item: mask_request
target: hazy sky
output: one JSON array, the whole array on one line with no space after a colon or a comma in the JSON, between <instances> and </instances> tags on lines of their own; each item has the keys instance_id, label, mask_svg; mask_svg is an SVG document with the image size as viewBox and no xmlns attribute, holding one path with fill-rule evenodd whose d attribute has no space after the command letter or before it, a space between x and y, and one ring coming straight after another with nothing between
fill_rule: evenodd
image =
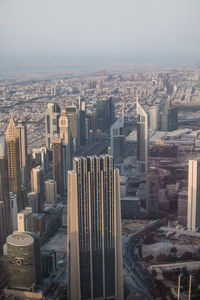
<instances>
[{"instance_id":1,"label":"hazy sky","mask_svg":"<svg viewBox=\"0 0 200 300\"><path fill-rule=\"evenodd\" d=\"M176 60L200 62L200 0L0 0L0 62L6 61L6 58L12 59L25 57L27 59L36 58L55 59L65 57L113 57L120 59L143 59L150 62L154 60Z\"/></svg>"}]
</instances>

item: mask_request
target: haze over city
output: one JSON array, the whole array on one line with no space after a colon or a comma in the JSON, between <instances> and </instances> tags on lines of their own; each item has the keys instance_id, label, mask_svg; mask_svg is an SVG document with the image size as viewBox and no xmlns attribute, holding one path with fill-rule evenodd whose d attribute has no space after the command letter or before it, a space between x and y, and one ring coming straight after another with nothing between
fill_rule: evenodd
<instances>
[{"instance_id":1,"label":"haze over city","mask_svg":"<svg viewBox=\"0 0 200 300\"><path fill-rule=\"evenodd\" d=\"M200 31L199 20L200 2L196 0L171 0L167 1L153 0L124 0L71 0L67 1L63 0L28 0L0 0L0 38L1 42L0 53L0 65L17 64L26 67L34 64L58 65L83 66L99 64L107 64L115 62L154 63L159 65L187 63L198 63L200 59L199 49L200 45Z\"/></svg>"},{"instance_id":2,"label":"haze over city","mask_svg":"<svg viewBox=\"0 0 200 300\"><path fill-rule=\"evenodd\" d=\"M200 33L200 0L36 0L0 0L0 226L0 300L137 300L169 300L200 299Z\"/></svg>"}]
</instances>

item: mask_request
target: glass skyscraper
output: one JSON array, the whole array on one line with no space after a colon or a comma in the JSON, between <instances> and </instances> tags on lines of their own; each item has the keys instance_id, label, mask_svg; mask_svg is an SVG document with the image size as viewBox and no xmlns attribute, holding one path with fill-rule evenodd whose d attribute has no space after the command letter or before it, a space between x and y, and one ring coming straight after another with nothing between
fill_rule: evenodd
<instances>
[{"instance_id":1,"label":"glass skyscraper","mask_svg":"<svg viewBox=\"0 0 200 300\"><path fill-rule=\"evenodd\" d=\"M122 261L121 220L119 171L113 168L113 156L105 155L99 157L95 156L87 157L74 158L73 165L73 171L68 171L68 281L69 299L119 299L123 299L123 280Z\"/></svg>"}]
</instances>

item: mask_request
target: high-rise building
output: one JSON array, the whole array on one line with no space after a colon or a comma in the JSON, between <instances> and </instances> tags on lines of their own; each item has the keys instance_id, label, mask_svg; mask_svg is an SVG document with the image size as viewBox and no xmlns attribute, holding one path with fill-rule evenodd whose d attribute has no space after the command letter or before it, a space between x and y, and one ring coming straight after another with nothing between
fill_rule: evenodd
<instances>
[{"instance_id":1,"label":"high-rise building","mask_svg":"<svg viewBox=\"0 0 200 300\"><path fill-rule=\"evenodd\" d=\"M178 129L178 111L177 107L172 107L172 104L170 99L168 99L166 103L164 112L162 114L161 112L160 126L160 130L163 131L172 131Z\"/></svg>"},{"instance_id":2,"label":"high-rise building","mask_svg":"<svg viewBox=\"0 0 200 300\"><path fill-rule=\"evenodd\" d=\"M159 175L157 169L154 167L150 167L147 174L146 179L146 209L148 218L153 218L153 219L158 217L158 213L159 195Z\"/></svg>"},{"instance_id":3,"label":"high-rise building","mask_svg":"<svg viewBox=\"0 0 200 300\"><path fill-rule=\"evenodd\" d=\"M9 194L10 209L10 213L11 223L12 231L18 230L17 229L17 215L18 211L17 202L17 194L15 194L11 192Z\"/></svg>"},{"instance_id":4,"label":"high-rise building","mask_svg":"<svg viewBox=\"0 0 200 300\"><path fill-rule=\"evenodd\" d=\"M80 144L80 127L79 116L79 112L76 106L67 106L66 108L66 112L69 122L69 128L71 132L73 143L74 148L74 152L76 151Z\"/></svg>"},{"instance_id":5,"label":"high-rise building","mask_svg":"<svg viewBox=\"0 0 200 300\"><path fill-rule=\"evenodd\" d=\"M25 122L22 120L21 119L18 123L19 141L19 148L20 166L21 180L21 184L23 184L23 186L26 186L28 182L28 165L27 158L28 160L27 151L27 130Z\"/></svg>"},{"instance_id":6,"label":"high-rise building","mask_svg":"<svg viewBox=\"0 0 200 300\"><path fill-rule=\"evenodd\" d=\"M83 100L81 96L79 96L77 103L77 107L79 111L79 115L80 129L80 145L84 145L86 141L86 125L85 121L86 117L86 113L85 108L86 110L86 104L84 100Z\"/></svg>"},{"instance_id":7,"label":"high-rise building","mask_svg":"<svg viewBox=\"0 0 200 300\"><path fill-rule=\"evenodd\" d=\"M149 149L149 141L148 122L148 113L146 109L137 101L137 112L138 116L137 127L137 170L140 172L146 172L148 171Z\"/></svg>"},{"instance_id":8,"label":"high-rise building","mask_svg":"<svg viewBox=\"0 0 200 300\"><path fill-rule=\"evenodd\" d=\"M192 159L194 160L189 160L188 179L188 198L187 217L187 226L188 230L195 231L200 227L200 159Z\"/></svg>"},{"instance_id":9,"label":"high-rise building","mask_svg":"<svg viewBox=\"0 0 200 300\"><path fill-rule=\"evenodd\" d=\"M115 115L115 111L113 101L111 96L110 98L106 99L101 99L97 100L96 105L96 111L97 125L97 129L103 130L110 129L110 127L114 121Z\"/></svg>"},{"instance_id":10,"label":"high-rise building","mask_svg":"<svg viewBox=\"0 0 200 300\"><path fill-rule=\"evenodd\" d=\"M123 112L120 116L111 127L110 130L110 139L111 151L111 155L113 156L115 164L117 163L121 163L123 162L124 154L124 147L125 137L122 133L122 132L124 125L124 115Z\"/></svg>"},{"instance_id":11,"label":"high-rise building","mask_svg":"<svg viewBox=\"0 0 200 300\"><path fill-rule=\"evenodd\" d=\"M57 186L57 191L59 195L63 195L64 189L64 185L63 166L63 146L62 139L58 138L59 139L53 139L52 142L53 160L53 178L56 182Z\"/></svg>"},{"instance_id":12,"label":"high-rise building","mask_svg":"<svg viewBox=\"0 0 200 300\"><path fill-rule=\"evenodd\" d=\"M0 201L0 255L2 254L3 246L6 241L6 238L8 234L7 217L7 209L4 201Z\"/></svg>"},{"instance_id":13,"label":"high-rise building","mask_svg":"<svg viewBox=\"0 0 200 300\"><path fill-rule=\"evenodd\" d=\"M17 215L18 227L18 231L21 232L29 231L29 232L33 231L33 223L32 208L30 207L26 207L24 210L20 211Z\"/></svg>"},{"instance_id":14,"label":"high-rise building","mask_svg":"<svg viewBox=\"0 0 200 300\"><path fill-rule=\"evenodd\" d=\"M52 139L60 137L59 136L59 125L60 109L59 105L55 103L49 103L47 109L45 113L45 123L46 141L46 146L49 150L51 147L52 143Z\"/></svg>"},{"instance_id":15,"label":"high-rise building","mask_svg":"<svg viewBox=\"0 0 200 300\"><path fill-rule=\"evenodd\" d=\"M40 251L39 238L37 234L31 233L27 233L15 232L7 237L8 261L9 283L9 288L15 289L28 290L38 283L41 277L40 270Z\"/></svg>"},{"instance_id":16,"label":"high-rise building","mask_svg":"<svg viewBox=\"0 0 200 300\"><path fill-rule=\"evenodd\" d=\"M187 215L188 199L188 195L187 191L182 191L178 193L178 223L181 225L186 227L187 225Z\"/></svg>"},{"instance_id":17,"label":"high-rise building","mask_svg":"<svg viewBox=\"0 0 200 300\"><path fill-rule=\"evenodd\" d=\"M57 199L57 185L56 181L50 179L46 181L45 182L45 193L46 203L51 204L52 204L52 205L56 203Z\"/></svg>"},{"instance_id":18,"label":"high-rise building","mask_svg":"<svg viewBox=\"0 0 200 300\"><path fill-rule=\"evenodd\" d=\"M41 165L42 169L43 167L44 173L45 173L48 168L49 161L48 160L48 151L46 147L42 147L40 148L36 148L32 149L32 156L36 164L37 165Z\"/></svg>"},{"instance_id":19,"label":"high-rise building","mask_svg":"<svg viewBox=\"0 0 200 300\"><path fill-rule=\"evenodd\" d=\"M39 213L40 211L40 206L39 199L40 201L38 193L34 192L31 192L27 194L27 198L28 206L32 208L32 213Z\"/></svg>"},{"instance_id":20,"label":"high-rise building","mask_svg":"<svg viewBox=\"0 0 200 300\"><path fill-rule=\"evenodd\" d=\"M44 175L43 168L40 166L36 166L38 167L33 168L31 172L31 191L36 193L38 194L39 204L39 210L40 212L43 211L44 197Z\"/></svg>"},{"instance_id":21,"label":"high-rise building","mask_svg":"<svg viewBox=\"0 0 200 300\"><path fill-rule=\"evenodd\" d=\"M120 193L120 183L119 170L113 168L113 158L108 155L97 157L97 156L74 158L73 165L73 171L68 171L68 248L68 285L69 299L74 299L78 300L83 299L123 299L123 284L122 251L121 218Z\"/></svg>"},{"instance_id":22,"label":"high-rise building","mask_svg":"<svg viewBox=\"0 0 200 300\"><path fill-rule=\"evenodd\" d=\"M59 120L60 134L60 138L62 139L63 143L63 168L64 186L64 190L68 189L67 188L67 172L70 168L71 170L71 138L68 121L68 118L66 114L66 110L64 108L61 113L61 116Z\"/></svg>"},{"instance_id":23,"label":"high-rise building","mask_svg":"<svg viewBox=\"0 0 200 300\"><path fill-rule=\"evenodd\" d=\"M153 131L157 131L158 129L159 122L158 121L158 116L159 118L158 111L158 106L152 106L149 110L149 129L151 129Z\"/></svg>"},{"instance_id":24,"label":"high-rise building","mask_svg":"<svg viewBox=\"0 0 200 300\"><path fill-rule=\"evenodd\" d=\"M19 212L23 207L22 199L20 196L20 169L19 148L19 140L18 131L15 125L15 123L12 114L10 120L6 133L7 152L8 154L8 175L9 191L18 195L17 204L17 208Z\"/></svg>"},{"instance_id":25,"label":"high-rise building","mask_svg":"<svg viewBox=\"0 0 200 300\"><path fill-rule=\"evenodd\" d=\"M3 136L0 136L0 201L4 202L4 206L6 210L6 234L8 233L9 215L9 198L8 181L7 156L7 149L5 139ZM5 223L4 226L5 228Z\"/></svg>"}]
</instances>

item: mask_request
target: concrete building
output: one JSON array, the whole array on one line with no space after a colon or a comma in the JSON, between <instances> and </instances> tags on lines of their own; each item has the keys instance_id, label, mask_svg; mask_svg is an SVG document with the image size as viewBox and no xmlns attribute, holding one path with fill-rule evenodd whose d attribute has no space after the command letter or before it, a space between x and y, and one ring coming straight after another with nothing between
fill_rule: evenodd
<instances>
[{"instance_id":1,"label":"concrete building","mask_svg":"<svg viewBox=\"0 0 200 300\"><path fill-rule=\"evenodd\" d=\"M137 125L137 170L140 172L145 172L145 174L148 170L149 158L149 141L148 122L148 113L142 105L140 105L138 101L137 101L136 105L138 118Z\"/></svg>"},{"instance_id":2,"label":"concrete building","mask_svg":"<svg viewBox=\"0 0 200 300\"><path fill-rule=\"evenodd\" d=\"M64 182L63 169L64 165L63 160L63 146L62 139L58 138L59 139L53 139L52 142L53 160L53 178L55 182L56 180L57 186L57 191L59 195L63 195L64 189Z\"/></svg>"},{"instance_id":3,"label":"concrete building","mask_svg":"<svg viewBox=\"0 0 200 300\"><path fill-rule=\"evenodd\" d=\"M59 136L59 125L60 109L59 105L55 103L49 103L47 107L47 109L45 113L45 124L46 142L46 146L49 150L51 148L52 140L52 139L60 137Z\"/></svg>"},{"instance_id":4,"label":"concrete building","mask_svg":"<svg viewBox=\"0 0 200 300\"><path fill-rule=\"evenodd\" d=\"M26 207L26 208L17 214L18 227L18 231L20 232L31 231L29 232L33 231L33 223L32 208L30 207Z\"/></svg>"},{"instance_id":5,"label":"concrete building","mask_svg":"<svg viewBox=\"0 0 200 300\"><path fill-rule=\"evenodd\" d=\"M95 156L88 157L74 158L73 165L73 171L68 172L68 248L68 299L114 299L123 300L123 278L122 255L121 215L119 171L113 168L113 158L108 155L99 157Z\"/></svg>"},{"instance_id":6,"label":"concrete building","mask_svg":"<svg viewBox=\"0 0 200 300\"><path fill-rule=\"evenodd\" d=\"M46 147L42 147L40 148L36 148L32 149L32 156L35 161L36 164L41 166L43 169L43 170L45 174L48 168L49 163L48 156L48 151Z\"/></svg>"},{"instance_id":7,"label":"concrete building","mask_svg":"<svg viewBox=\"0 0 200 300\"><path fill-rule=\"evenodd\" d=\"M192 160L189 160L188 179L188 198L187 217L187 226L188 230L195 231L200 227L200 159L196 159Z\"/></svg>"},{"instance_id":8,"label":"concrete building","mask_svg":"<svg viewBox=\"0 0 200 300\"><path fill-rule=\"evenodd\" d=\"M125 137L122 133L122 130L124 126L124 114L123 112L120 116L111 127L110 130L110 136L111 154L114 159L114 163L116 164L121 163L123 162L124 154L124 147Z\"/></svg>"},{"instance_id":9,"label":"concrete building","mask_svg":"<svg viewBox=\"0 0 200 300\"><path fill-rule=\"evenodd\" d=\"M51 204L52 204L52 205L56 203L57 199L57 186L56 181L50 179L46 181L45 182L45 195L46 203Z\"/></svg>"},{"instance_id":10,"label":"concrete building","mask_svg":"<svg viewBox=\"0 0 200 300\"><path fill-rule=\"evenodd\" d=\"M40 212L40 208L39 197L38 193L34 192L31 192L27 194L28 206L32 208L32 213L38 213Z\"/></svg>"},{"instance_id":11,"label":"concrete building","mask_svg":"<svg viewBox=\"0 0 200 300\"><path fill-rule=\"evenodd\" d=\"M154 167L150 167L147 174L146 181L146 210L148 218L153 218L153 219L158 217L158 213L159 213L158 209L159 199L159 177L157 169Z\"/></svg>"},{"instance_id":12,"label":"concrete building","mask_svg":"<svg viewBox=\"0 0 200 300\"><path fill-rule=\"evenodd\" d=\"M18 131L15 125L15 123L12 114L10 120L6 133L7 152L8 154L8 174L9 192L13 193L18 194L17 201L17 208L19 212L23 207L22 198L21 200L20 193L20 169L19 148L19 140Z\"/></svg>"}]
</instances>

